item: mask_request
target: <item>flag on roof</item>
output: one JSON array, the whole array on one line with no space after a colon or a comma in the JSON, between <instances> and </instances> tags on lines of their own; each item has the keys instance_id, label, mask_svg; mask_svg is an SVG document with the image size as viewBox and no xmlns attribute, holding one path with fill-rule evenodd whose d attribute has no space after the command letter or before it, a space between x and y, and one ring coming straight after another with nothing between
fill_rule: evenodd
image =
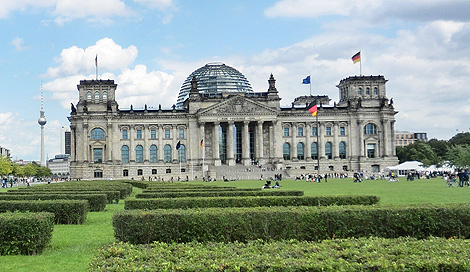
<instances>
[{"instance_id":1,"label":"flag on roof","mask_svg":"<svg viewBox=\"0 0 470 272\"><path fill-rule=\"evenodd\" d=\"M307 110L311 113L312 116L316 116L318 111L317 106L316 104L312 106Z\"/></svg>"},{"instance_id":2,"label":"flag on roof","mask_svg":"<svg viewBox=\"0 0 470 272\"><path fill-rule=\"evenodd\" d=\"M203 146L203 139L201 139L200 144L201 149Z\"/></svg>"},{"instance_id":3,"label":"flag on roof","mask_svg":"<svg viewBox=\"0 0 470 272\"><path fill-rule=\"evenodd\" d=\"M176 146L176 148L178 151L181 146L180 142L179 140Z\"/></svg>"},{"instance_id":4,"label":"flag on roof","mask_svg":"<svg viewBox=\"0 0 470 272\"><path fill-rule=\"evenodd\" d=\"M302 84L310 84L310 75L308 76L304 79L303 80Z\"/></svg>"},{"instance_id":5,"label":"flag on roof","mask_svg":"<svg viewBox=\"0 0 470 272\"><path fill-rule=\"evenodd\" d=\"M358 52L354 55L353 55L351 59L352 59L353 63L356 63L361 61L361 53L360 51Z\"/></svg>"}]
</instances>

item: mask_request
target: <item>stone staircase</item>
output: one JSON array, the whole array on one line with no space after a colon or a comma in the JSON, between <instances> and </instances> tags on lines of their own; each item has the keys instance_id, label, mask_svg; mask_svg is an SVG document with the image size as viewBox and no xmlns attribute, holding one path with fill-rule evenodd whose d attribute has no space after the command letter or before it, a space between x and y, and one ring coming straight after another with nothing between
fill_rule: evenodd
<instances>
[{"instance_id":1,"label":"stone staircase","mask_svg":"<svg viewBox=\"0 0 470 272\"><path fill-rule=\"evenodd\" d=\"M231 166L225 165L220 166L209 166L208 172L208 176L212 178L216 178L218 180L223 180L225 176L226 180L258 180L262 179L264 180L269 179L273 179L276 174L282 174L283 179L289 177L287 173L283 170L276 170L274 166L270 165L263 165L261 168L257 166L253 165L248 166L240 165Z\"/></svg>"}]
</instances>

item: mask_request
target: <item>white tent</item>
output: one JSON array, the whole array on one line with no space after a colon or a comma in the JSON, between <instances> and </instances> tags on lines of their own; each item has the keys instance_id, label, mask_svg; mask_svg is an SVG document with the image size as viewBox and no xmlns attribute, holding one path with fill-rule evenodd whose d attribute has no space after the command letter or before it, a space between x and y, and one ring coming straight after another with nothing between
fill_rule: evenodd
<instances>
[{"instance_id":1,"label":"white tent","mask_svg":"<svg viewBox=\"0 0 470 272\"><path fill-rule=\"evenodd\" d=\"M403 176L407 175L407 173L411 171L411 172L418 171L416 172L426 171L426 168L424 168L422 163L418 161L408 161L395 166L386 167L386 171L387 170L397 173L398 176Z\"/></svg>"}]
</instances>

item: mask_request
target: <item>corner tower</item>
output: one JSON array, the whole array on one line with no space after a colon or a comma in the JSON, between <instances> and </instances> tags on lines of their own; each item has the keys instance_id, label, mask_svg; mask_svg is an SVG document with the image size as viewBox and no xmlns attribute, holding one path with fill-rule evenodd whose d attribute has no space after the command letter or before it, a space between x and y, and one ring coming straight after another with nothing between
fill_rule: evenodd
<instances>
[{"instance_id":1,"label":"corner tower","mask_svg":"<svg viewBox=\"0 0 470 272\"><path fill-rule=\"evenodd\" d=\"M79 101L76 109L77 113L100 112L117 112L117 103L115 99L115 93L117 86L114 82L114 80L81 80L79 85L77 86L79 93Z\"/></svg>"}]
</instances>

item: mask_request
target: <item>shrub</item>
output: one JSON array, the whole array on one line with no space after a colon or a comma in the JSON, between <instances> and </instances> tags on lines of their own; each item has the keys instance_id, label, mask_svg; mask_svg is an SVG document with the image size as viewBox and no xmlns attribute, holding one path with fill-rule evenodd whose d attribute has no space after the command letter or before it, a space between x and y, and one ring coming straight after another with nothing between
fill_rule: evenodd
<instances>
[{"instance_id":1,"label":"shrub","mask_svg":"<svg viewBox=\"0 0 470 272\"><path fill-rule=\"evenodd\" d=\"M267 197L205 197L167 198L145 199L133 199L125 201L125 209L129 210L136 209L173 209L202 208L217 207L221 208L234 207L246 207L279 206L318 206L341 205L371 205L379 203L379 197L375 196L317 196L311 197L299 196L269 196Z\"/></svg>"},{"instance_id":2,"label":"shrub","mask_svg":"<svg viewBox=\"0 0 470 272\"><path fill-rule=\"evenodd\" d=\"M88 209L91 211L104 211L105 207L106 207L107 199L106 195L102 194L58 194L48 193L44 192L44 193L39 192L36 194L32 193L18 194L0 194L0 200L53 200L57 199L76 200L88 200Z\"/></svg>"},{"instance_id":3,"label":"shrub","mask_svg":"<svg viewBox=\"0 0 470 272\"><path fill-rule=\"evenodd\" d=\"M66 194L70 195L85 194L105 194L106 196L106 202L110 204L113 203L119 203L120 196L120 192L118 191L101 191L97 190L95 191L91 191L73 190L72 188L68 189L62 189L56 188L58 189L53 189L31 190L11 190L7 191L7 194L17 194L15 195L24 194ZM0 193L1 197L2 193Z\"/></svg>"},{"instance_id":4,"label":"shrub","mask_svg":"<svg viewBox=\"0 0 470 272\"><path fill-rule=\"evenodd\" d=\"M261 239L266 240L279 240L292 239L314 241L333 238L366 237L372 236L390 238L407 236L419 238L425 238L430 236L470 238L470 204L438 205L403 207L383 207L365 206L295 207L219 208L196 209L146 210L126 210L114 214L113 221L115 236L119 241L130 242L136 244L156 241L169 242L212 241L229 242Z\"/></svg>"},{"instance_id":5,"label":"shrub","mask_svg":"<svg viewBox=\"0 0 470 272\"><path fill-rule=\"evenodd\" d=\"M136 194L136 198L166 198L189 197L212 197L245 196L302 196L304 191L288 191L278 190L272 189L274 190L252 191L217 191L195 192L170 192L150 193L146 193Z\"/></svg>"},{"instance_id":6,"label":"shrub","mask_svg":"<svg viewBox=\"0 0 470 272\"><path fill-rule=\"evenodd\" d=\"M99 250L89 265L89 271L243 271L281 271L285 272L298 271L468 271L470 266L469 256L470 240L432 238L428 240L418 240L411 238L388 239L380 238L361 238L359 239L344 239L325 240L319 243L315 242L281 241L272 242L252 241L245 243L236 242L232 243L174 243L170 244L162 243L155 243L148 245L135 245L124 243L116 243Z\"/></svg>"},{"instance_id":7,"label":"shrub","mask_svg":"<svg viewBox=\"0 0 470 272\"><path fill-rule=\"evenodd\" d=\"M0 213L0 255L18 255L16 254L31 255L40 254L48 243L51 241L53 228L54 215L51 213L41 212L43 213L28 213L8 212L6 213Z\"/></svg>"},{"instance_id":8,"label":"shrub","mask_svg":"<svg viewBox=\"0 0 470 272\"><path fill-rule=\"evenodd\" d=\"M54 213L54 224L81 224L85 222L88 210L88 202L85 200L46 200L42 201L38 200L30 201L27 200L23 201L14 201L0 200L0 212L13 211L47 212Z\"/></svg>"}]
</instances>

